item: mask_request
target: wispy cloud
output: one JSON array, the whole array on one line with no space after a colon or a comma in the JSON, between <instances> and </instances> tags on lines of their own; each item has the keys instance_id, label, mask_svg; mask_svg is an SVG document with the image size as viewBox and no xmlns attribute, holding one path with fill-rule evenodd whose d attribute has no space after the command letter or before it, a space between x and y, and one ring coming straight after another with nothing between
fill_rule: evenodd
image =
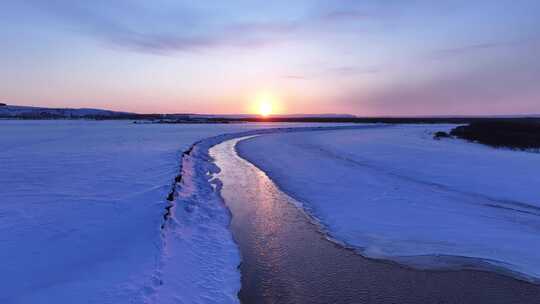
<instances>
[{"instance_id":1,"label":"wispy cloud","mask_svg":"<svg viewBox=\"0 0 540 304\"><path fill-rule=\"evenodd\" d=\"M525 45L531 42L527 40L521 40L517 41L511 41L489 42L472 44L449 48L440 49L432 52L430 55L431 58L436 59L441 59L456 56L496 49Z\"/></svg>"},{"instance_id":2,"label":"wispy cloud","mask_svg":"<svg viewBox=\"0 0 540 304\"><path fill-rule=\"evenodd\" d=\"M367 92L360 90L344 97L351 104L360 104L374 115L384 114L399 115L422 115L437 114L456 115L479 114L525 113L537 108L539 92L537 84L537 80L540 75L538 64L529 62L529 66L518 69L514 68L515 63L506 62L497 67L486 67L469 70L464 70L455 74L446 74L419 81L403 79L397 82L392 83L391 89L387 87L381 90L377 89ZM526 63L527 59L519 59Z\"/></svg>"},{"instance_id":3,"label":"wispy cloud","mask_svg":"<svg viewBox=\"0 0 540 304\"><path fill-rule=\"evenodd\" d=\"M324 78L329 77L335 78L336 77L351 77L363 75L372 75L381 72L382 68L381 66L371 66L347 65L340 66L335 66L318 68L310 74L289 74L283 75L279 78L285 79L296 80L308 80Z\"/></svg>"},{"instance_id":4,"label":"wispy cloud","mask_svg":"<svg viewBox=\"0 0 540 304\"><path fill-rule=\"evenodd\" d=\"M363 66L349 65L343 65L345 66L340 66L328 68L325 72L333 75L344 76L358 75L365 74L375 74L380 72L381 71L381 67L375 66L367 67Z\"/></svg>"},{"instance_id":5,"label":"wispy cloud","mask_svg":"<svg viewBox=\"0 0 540 304\"><path fill-rule=\"evenodd\" d=\"M280 77L284 79L299 80L306 80L310 78L305 76L299 75L284 75Z\"/></svg>"},{"instance_id":6,"label":"wispy cloud","mask_svg":"<svg viewBox=\"0 0 540 304\"><path fill-rule=\"evenodd\" d=\"M321 21L333 22L356 21L364 20L369 18L372 17L364 12L363 12L355 10L334 10L336 11L331 11L323 14L319 17Z\"/></svg>"},{"instance_id":7,"label":"wispy cloud","mask_svg":"<svg viewBox=\"0 0 540 304\"><path fill-rule=\"evenodd\" d=\"M357 10L325 10L312 15L295 18L277 18L271 21L262 21L255 18L251 20L237 21L235 19L219 18L211 13L191 10L189 6L175 6L171 13L164 10L148 10L133 3L121 1L111 3L75 2L63 0L28 0L68 26L72 30L93 36L109 44L122 47L140 52L164 54L189 51L198 51L221 47L253 48L261 47L289 39L296 33L316 32L316 28L326 26L330 23L337 24L353 20L359 20L367 16Z\"/></svg>"}]
</instances>

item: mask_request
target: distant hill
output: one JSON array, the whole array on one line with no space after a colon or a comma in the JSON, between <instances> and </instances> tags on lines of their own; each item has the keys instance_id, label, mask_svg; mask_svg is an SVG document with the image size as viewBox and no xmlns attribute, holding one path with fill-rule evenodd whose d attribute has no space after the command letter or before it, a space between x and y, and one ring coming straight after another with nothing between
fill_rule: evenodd
<instances>
[{"instance_id":1,"label":"distant hill","mask_svg":"<svg viewBox=\"0 0 540 304\"><path fill-rule=\"evenodd\" d=\"M129 118L137 114L133 113L112 111L99 109L85 108L76 109L70 108L46 108L42 107L20 106L8 105L0 103L0 118L34 119L116 119Z\"/></svg>"}]
</instances>

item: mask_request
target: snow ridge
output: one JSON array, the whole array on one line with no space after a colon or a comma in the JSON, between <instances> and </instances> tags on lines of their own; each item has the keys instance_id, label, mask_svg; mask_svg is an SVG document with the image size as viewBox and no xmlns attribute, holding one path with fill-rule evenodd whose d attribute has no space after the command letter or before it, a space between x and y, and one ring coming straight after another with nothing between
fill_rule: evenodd
<instances>
[{"instance_id":1,"label":"snow ridge","mask_svg":"<svg viewBox=\"0 0 540 304\"><path fill-rule=\"evenodd\" d=\"M201 153L201 148L196 145L184 153L182 159L181 173L175 180L175 187L169 196L172 200L164 216L166 220L163 225L162 240L162 254L159 268L156 272L154 289L147 299L147 303L238 303L236 295L240 287L240 277L236 267L240 262L240 257L231 235L227 228L230 217L219 196L208 180L208 172L212 172L218 169Z\"/></svg>"}]
</instances>

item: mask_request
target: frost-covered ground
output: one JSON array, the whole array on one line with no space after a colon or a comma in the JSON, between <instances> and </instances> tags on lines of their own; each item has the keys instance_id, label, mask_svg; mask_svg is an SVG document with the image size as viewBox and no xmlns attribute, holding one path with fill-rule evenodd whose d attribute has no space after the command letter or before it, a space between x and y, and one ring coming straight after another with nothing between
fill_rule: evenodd
<instances>
[{"instance_id":1,"label":"frost-covered ground","mask_svg":"<svg viewBox=\"0 0 540 304\"><path fill-rule=\"evenodd\" d=\"M222 205L196 209L179 208L165 229L161 231L166 198L179 171L181 153L201 138L267 126L257 124L205 125L135 125L125 121L107 122L75 121L0 121L0 303L234 303L239 286L239 255L227 228L228 214ZM194 185L187 185L180 196L198 195Z\"/></svg>"},{"instance_id":2,"label":"frost-covered ground","mask_svg":"<svg viewBox=\"0 0 540 304\"><path fill-rule=\"evenodd\" d=\"M480 259L490 265L512 271L534 280L540 277L540 154L497 149L453 139L433 140L431 132L448 129L452 126L420 126L393 126L369 129L274 134L255 137L239 143L237 147L240 154L263 170L286 192L304 204L305 208L320 221L334 238L360 249L368 256L393 259L423 267L476 266L475 260L455 259L447 256L460 256Z\"/></svg>"}]
</instances>

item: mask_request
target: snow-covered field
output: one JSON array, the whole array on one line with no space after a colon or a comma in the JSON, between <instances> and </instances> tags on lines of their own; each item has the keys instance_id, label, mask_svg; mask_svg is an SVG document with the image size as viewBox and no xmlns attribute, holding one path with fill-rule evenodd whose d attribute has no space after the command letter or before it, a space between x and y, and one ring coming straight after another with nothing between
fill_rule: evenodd
<instances>
[{"instance_id":1,"label":"snow-covered field","mask_svg":"<svg viewBox=\"0 0 540 304\"><path fill-rule=\"evenodd\" d=\"M0 262L0 303L235 303L240 282L238 270L239 256L227 227L229 214L222 205L196 209L178 208L165 230L161 230L168 194L179 171L181 153L201 138L267 126L257 124L203 125L183 125L133 124L124 121L102 122L80 121L0 121ZM186 186L182 197L191 189L196 193L194 189Z\"/></svg>"},{"instance_id":2,"label":"snow-covered field","mask_svg":"<svg viewBox=\"0 0 540 304\"><path fill-rule=\"evenodd\" d=\"M209 183L207 171L217 170L206 158L210 145L235 137L265 133L243 131L288 126L277 124L186 125L134 124L124 121L101 122L85 121L0 121L0 299L1 303L236 303L240 282L238 250L227 227L230 215ZM536 253L540 248L540 197L535 185L540 185L540 154L499 150L455 140L433 141L429 133L449 126L382 127L351 130L290 133L265 134L240 143L239 152L268 173L281 188L302 202L329 230L335 238L364 249L369 256L396 258L421 255L446 254L490 259L498 265L538 278L540 271L540 261ZM169 221L164 222L166 200L182 165L182 183L177 187ZM182 153L195 142L211 137L198 146L180 163Z\"/></svg>"},{"instance_id":3,"label":"snow-covered field","mask_svg":"<svg viewBox=\"0 0 540 304\"><path fill-rule=\"evenodd\" d=\"M540 278L540 154L497 149L454 139L432 140L432 132L449 129L453 126L392 126L370 129L271 134L256 137L240 142L237 148L241 155L262 169L286 192L301 202L308 211L321 222L333 238L360 249L366 256L392 259L422 267L477 267L480 260L501 270L505 269L533 280ZM451 256L476 258L472 259L456 259Z\"/></svg>"}]
</instances>

